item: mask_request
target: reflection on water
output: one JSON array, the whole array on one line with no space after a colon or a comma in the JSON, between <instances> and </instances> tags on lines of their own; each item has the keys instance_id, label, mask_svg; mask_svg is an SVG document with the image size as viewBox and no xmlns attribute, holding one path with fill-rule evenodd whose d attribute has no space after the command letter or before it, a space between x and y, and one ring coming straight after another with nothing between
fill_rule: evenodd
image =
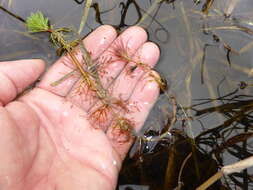
<instances>
[{"instance_id":1,"label":"reflection on water","mask_svg":"<svg viewBox=\"0 0 253 190\"><path fill-rule=\"evenodd\" d=\"M250 140L252 131L251 101L252 89L253 31L253 0L208 0L204 1L163 0L123 0L119 1L113 0L98 0L93 2L85 29L82 34L86 34L101 24L111 24L120 31L129 26L136 24L145 28L148 32L150 40L155 42L161 47L161 56L160 61L156 68L165 78L169 84L170 90L161 96L149 117L143 130L143 134L154 136L161 134L162 128L167 125L171 128L186 132L187 136L192 138L196 137L196 146L202 154L216 154L216 162L221 166L236 160L245 158L252 154L252 151L247 149L252 145ZM0 42L4 48L0 48L0 60L9 60L23 58L42 58L51 63L57 58L54 48L48 43L48 39L44 34L38 35L31 35L25 32L25 28L23 23L0 10L0 31L1 35ZM40 0L33 1L27 0L1 0L0 4L23 18L29 16L31 12L39 10L49 17L52 24L62 27L69 26L78 29L85 1L80 4L73 0L56 0L52 1ZM239 174L223 180L227 182L245 188L245 179ZM177 119L172 123L170 118L173 118L173 104L168 100L168 96L176 97ZM158 142L148 143L146 149L141 153L149 153L155 150ZM141 143L137 141L131 153L133 156ZM246 84L246 88L240 88L242 84ZM249 175L246 170L244 177ZM165 143L167 149L169 145Z\"/></svg>"}]
</instances>

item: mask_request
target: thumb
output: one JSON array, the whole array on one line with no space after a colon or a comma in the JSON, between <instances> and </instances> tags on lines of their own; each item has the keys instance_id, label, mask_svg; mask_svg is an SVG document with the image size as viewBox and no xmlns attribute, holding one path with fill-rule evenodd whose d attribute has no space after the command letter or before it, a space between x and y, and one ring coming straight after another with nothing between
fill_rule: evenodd
<instances>
[{"instance_id":1,"label":"thumb","mask_svg":"<svg viewBox=\"0 0 253 190\"><path fill-rule=\"evenodd\" d=\"M0 105L5 105L15 98L16 97L18 93L22 92L25 88L34 82L41 74L44 70L45 69L45 65L44 61L37 59L33 59L29 60L20 60L14 61L0 62Z\"/></svg>"}]
</instances>

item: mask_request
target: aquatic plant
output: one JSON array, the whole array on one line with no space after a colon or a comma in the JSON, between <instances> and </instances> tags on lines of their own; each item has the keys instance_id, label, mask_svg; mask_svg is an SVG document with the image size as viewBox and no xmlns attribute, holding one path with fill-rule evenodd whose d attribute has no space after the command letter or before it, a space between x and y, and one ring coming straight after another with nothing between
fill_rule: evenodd
<instances>
[{"instance_id":1,"label":"aquatic plant","mask_svg":"<svg viewBox=\"0 0 253 190\"><path fill-rule=\"evenodd\" d=\"M27 18L26 23L28 31L34 33L41 32L45 32L49 30L50 28L48 18L44 17L44 15L39 11L35 13L31 13L31 15Z\"/></svg>"},{"instance_id":2,"label":"aquatic plant","mask_svg":"<svg viewBox=\"0 0 253 190\"><path fill-rule=\"evenodd\" d=\"M49 24L49 20L40 12L30 14L26 21L28 31L32 33L45 32L50 34L49 37L51 42L58 48L57 52L66 53L70 58L76 69L56 81L52 81L52 86L56 86L62 82L67 78L72 76L77 71L81 77L81 81L80 81L76 91L77 95L86 94L92 95L95 99L99 100L93 106L97 108L89 111L89 116L90 120L94 125L96 127L101 127L103 123L108 123L107 120L112 120L112 125L111 127L126 135L126 133L134 134L133 130L134 130L133 122L123 116L124 115L129 112L128 103L127 101L120 98L116 98L111 96L109 91L109 87L104 87L101 82L101 78L100 74L104 72L103 65L118 61L130 62L134 64L130 70L133 72L136 68L140 68L145 71L143 72L150 73L149 75L161 88L161 90L165 90L164 84L159 75L154 73L148 65L132 58L131 53L127 47L127 44L124 44L120 38L111 48L107 57L93 61L90 54L86 49L81 40L77 39L69 42L66 38L65 33L69 33L74 32L68 28L55 28ZM82 53L83 63L80 62L77 58L78 51ZM113 85L116 79L109 82L109 86ZM103 61L99 63L96 61L102 61Z\"/></svg>"},{"instance_id":3,"label":"aquatic plant","mask_svg":"<svg viewBox=\"0 0 253 190\"><path fill-rule=\"evenodd\" d=\"M50 40L57 48L61 49L61 52L66 52L70 58L72 62L76 68L75 70L56 81L52 81L52 86L56 86L68 77L72 76L73 72L79 71L81 77L81 81L77 92L82 93L82 89L86 88L87 92L93 93L97 98L102 105L102 107L96 110L89 115L92 120L104 121L107 117L107 113L114 110L110 108L113 106L115 97L112 102L112 99L108 93L108 91L102 86L99 75L98 75L96 63L92 61L89 53L83 45L79 44L80 41L79 39L75 39L74 41L70 41L66 40L65 34L73 31L67 28L58 28L54 29L50 24L49 26L48 18L44 17L40 11L36 13L32 13L30 17L27 18L26 22L28 30L33 33L40 32L46 32L50 34ZM76 57L77 49L74 49L78 44L82 54L83 60L83 65Z\"/></svg>"}]
</instances>

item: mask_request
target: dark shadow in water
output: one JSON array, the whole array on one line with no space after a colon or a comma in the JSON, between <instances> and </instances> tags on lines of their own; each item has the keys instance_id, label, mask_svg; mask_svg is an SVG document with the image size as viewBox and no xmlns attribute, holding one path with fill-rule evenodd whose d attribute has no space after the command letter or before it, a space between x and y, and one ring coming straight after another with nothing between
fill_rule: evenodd
<instances>
[{"instance_id":1,"label":"dark shadow in water","mask_svg":"<svg viewBox=\"0 0 253 190\"><path fill-rule=\"evenodd\" d=\"M245 95L241 90L249 87L247 83L241 82L238 88L232 92L216 99L207 99L195 100L199 102L188 108L195 111L194 118L188 118L197 120L203 125L203 131L194 140L189 138L182 130L172 130L170 137L163 138L157 142L140 142L135 154L124 161L123 168L120 173L119 181L119 185L134 184L138 185L149 186L151 190L161 190L178 188L187 190L194 189L200 185L206 180L218 171L219 168L227 164L227 158L233 158L233 160L241 160L252 156L253 150L252 144L253 130L253 96ZM250 189L253 185L251 174L247 169L240 173L234 173L225 178L225 184L223 185L219 182L217 182L207 189L233 189L232 186L243 189ZM214 113L218 114L225 118L223 123L217 126L205 127L202 120ZM159 132L151 130L145 132L144 136L160 136ZM221 105L216 106L212 106L214 100ZM183 129L186 121L181 120L181 125ZM202 110L201 106L208 106ZM178 120L180 121L178 114Z\"/></svg>"}]
</instances>

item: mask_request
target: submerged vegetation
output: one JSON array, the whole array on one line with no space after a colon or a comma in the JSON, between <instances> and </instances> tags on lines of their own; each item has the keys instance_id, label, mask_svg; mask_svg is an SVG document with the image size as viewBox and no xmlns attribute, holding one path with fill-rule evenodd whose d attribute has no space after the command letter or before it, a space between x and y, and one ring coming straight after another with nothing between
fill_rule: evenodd
<instances>
[{"instance_id":1,"label":"submerged vegetation","mask_svg":"<svg viewBox=\"0 0 253 190\"><path fill-rule=\"evenodd\" d=\"M24 31L10 30L28 39L41 43L41 36L33 33L45 33L56 49L56 55L66 54L73 64L73 71L50 83L54 87L76 74L80 79L74 95L88 94L96 98L98 102L90 102L93 106L89 113L90 120L96 128L109 120L115 136L122 135L120 144L135 138L135 142L122 168L119 179L118 189L139 189L147 187L151 190L184 189L211 189L252 189L252 172L248 167L252 166L253 108L252 79L253 15L245 4L252 8L252 2L247 0L194 0L190 1L178 0L154 0L140 1L136 0L106 1L79 1L75 0L71 3L81 8L80 21L77 32L72 26L57 27L57 19L55 24L41 12L35 12L25 19L11 11L11 1L0 3L0 10L6 15L25 25L28 32ZM125 63L132 62L127 74L131 75L136 69L140 69L150 76L160 87L161 93L157 104L152 111L142 131L138 134L134 130L135 123L125 116L131 111L130 106L134 103L124 99L113 97L110 91L116 79L111 79L106 86L102 83L102 79L106 72L103 65L112 63L119 60ZM156 70L161 72L161 78L146 64L131 56L131 52L121 40L116 41L110 50L108 57L101 57L95 60L91 60L91 54L81 42L81 36L87 28L91 31L97 26L104 24L111 24L120 32L130 25L137 25L143 27L148 31L150 39L160 45L161 51L161 60ZM133 106L138 110L138 104ZM16 58L20 55L17 51Z\"/></svg>"}]
</instances>

